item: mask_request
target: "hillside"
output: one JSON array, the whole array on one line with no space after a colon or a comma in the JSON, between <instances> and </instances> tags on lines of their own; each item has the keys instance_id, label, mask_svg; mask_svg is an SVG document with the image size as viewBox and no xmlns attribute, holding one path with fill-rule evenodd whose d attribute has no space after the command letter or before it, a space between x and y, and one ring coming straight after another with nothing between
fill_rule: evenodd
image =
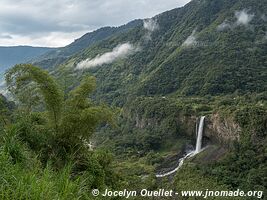
<instances>
[{"instance_id":1,"label":"hillside","mask_svg":"<svg viewBox=\"0 0 267 200\"><path fill-rule=\"evenodd\" d=\"M8 71L6 78L7 85L16 104L10 102L4 97L0 98L0 145L0 168L4 177L0 182L0 199L106 199L100 195L96 198L94 191L102 192L107 188L114 191L126 190L131 191L140 191L145 188L151 191L160 189L173 190L181 194L181 191L243 191L247 196L231 196L224 199L243 200L266 199L267 185L266 179L267 153L267 1L245 0L192 0L187 5L160 14L150 19L136 20L120 27L106 27L87 34L65 47L50 51L32 61L35 65L17 65ZM202 196L191 196L159 197L159 199L207 199ZM222 200L221 196L211 195L208 199ZM131 199L148 199L147 197L135 196Z\"/></svg>"},{"instance_id":2,"label":"hillside","mask_svg":"<svg viewBox=\"0 0 267 200\"><path fill-rule=\"evenodd\" d=\"M0 73L2 73L8 68L16 64L23 63L28 61L45 53L51 50L52 50L52 48L40 47L20 46L17 46L13 47L0 47Z\"/></svg>"},{"instance_id":3,"label":"hillside","mask_svg":"<svg viewBox=\"0 0 267 200\"><path fill-rule=\"evenodd\" d=\"M267 24L265 14L267 10L267 5L265 1L256 2L252 0L241 1L223 0L193 0L184 7L171 10L146 20L140 25L126 33L121 34L98 43L71 57L52 71L55 76L61 78L61 82L68 91L78 84L82 77L89 74L97 78L97 88L93 96L96 101L103 102L122 108L121 114L117 122L119 127L115 129L105 128L98 131L93 138L99 148L111 149L125 168L125 173L131 176L130 168L137 174L150 174L154 171L175 166L174 158L183 154L186 150L191 148L195 141L195 120L202 115L207 115L205 143L213 146L209 150L193 160L184 171L185 177L178 173L170 188L184 188L178 177L188 180L187 187L195 185L195 189L201 188L205 189L207 184L213 188L223 187L235 189L239 187L267 191L262 174L265 170L264 152L266 148L266 118L267 60ZM251 166L244 169L240 165ZM125 157L134 157L125 161ZM209 174L208 178L204 179L205 174ZM257 182L254 178L261 176ZM253 177L249 183L245 181ZM194 177L189 178L192 173Z\"/></svg>"},{"instance_id":4,"label":"hillside","mask_svg":"<svg viewBox=\"0 0 267 200\"><path fill-rule=\"evenodd\" d=\"M66 46L61 48L57 48L56 50L50 51L43 55L39 57L32 60L32 64L33 63L40 66L44 68L52 68L62 63L71 56L78 53L83 50L93 45L98 42L102 41L113 36L126 32L131 29L141 24L143 22L140 20L135 20L133 21L128 23L128 24L117 27L105 27L95 30L97 31L90 32L77 39L72 43Z\"/></svg>"},{"instance_id":5,"label":"hillside","mask_svg":"<svg viewBox=\"0 0 267 200\"><path fill-rule=\"evenodd\" d=\"M139 50L128 56L109 63L83 70L96 76L100 86L97 92L99 99L105 99L109 102L125 103L126 96L139 95L166 95L170 94L185 95L212 95L254 92L266 92L266 36L267 28L266 21L263 17L266 12L266 3L262 1L256 4L253 0L244 1L218 0L200 1L194 0L184 7L172 10L154 17L152 20L157 24L158 28L152 31L147 30L141 25L126 33L113 37L85 50L69 59L57 69L62 69L66 66L74 72L78 63L86 59L92 59L96 56L109 52L118 45L128 43ZM248 21L243 22L239 14L244 16ZM149 33L150 39L145 38Z\"/></svg>"}]
</instances>

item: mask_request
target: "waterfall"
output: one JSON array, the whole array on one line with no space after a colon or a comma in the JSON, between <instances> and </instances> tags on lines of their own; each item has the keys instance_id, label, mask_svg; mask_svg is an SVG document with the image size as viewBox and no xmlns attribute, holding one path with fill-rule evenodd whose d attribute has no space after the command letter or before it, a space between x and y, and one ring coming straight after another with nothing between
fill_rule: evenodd
<instances>
[{"instance_id":1,"label":"waterfall","mask_svg":"<svg viewBox=\"0 0 267 200\"><path fill-rule=\"evenodd\" d=\"M201 150L202 142L203 132L204 124L205 116L202 116L200 119L199 125L198 128L197 136L196 147L195 152L196 154L200 152Z\"/></svg>"},{"instance_id":2,"label":"waterfall","mask_svg":"<svg viewBox=\"0 0 267 200\"><path fill-rule=\"evenodd\" d=\"M165 173L163 174L157 174L156 177L159 178L171 175L172 174L179 170L182 166L184 162L187 158L190 158L201 152L203 132L204 126L205 115L200 118L200 121L198 127L196 122L196 131L197 135L196 146L195 151L191 151L187 153L181 158L179 159L179 163L177 167L173 170Z\"/></svg>"}]
</instances>

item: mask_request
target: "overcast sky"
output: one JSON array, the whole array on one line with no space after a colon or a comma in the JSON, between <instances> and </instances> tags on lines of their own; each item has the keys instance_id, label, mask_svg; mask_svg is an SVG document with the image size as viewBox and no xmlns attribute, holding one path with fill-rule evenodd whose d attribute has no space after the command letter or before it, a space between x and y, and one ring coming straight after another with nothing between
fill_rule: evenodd
<instances>
[{"instance_id":1,"label":"overcast sky","mask_svg":"<svg viewBox=\"0 0 267 200\"><path fill-rule=\"evenodd\" d=\"M0 46L26 45L55 47L64 46L72 42L75 38L79 38L83 34L107 25L116 26L124 24L136 18L146 18L151 17L162 12L173 8L180 7L191 0L0 0Z\"/></svg>"}]
</instances>

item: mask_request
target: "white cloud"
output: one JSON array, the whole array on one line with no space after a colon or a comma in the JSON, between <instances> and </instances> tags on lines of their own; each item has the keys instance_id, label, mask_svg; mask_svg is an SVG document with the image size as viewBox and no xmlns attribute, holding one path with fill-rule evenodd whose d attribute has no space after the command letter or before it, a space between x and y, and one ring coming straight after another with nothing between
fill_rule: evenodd
<instances>
[{"instance_id":1,"label":"white cloud","mask_svg":"<svg viewBox=\"0 0 267 200\"><path fill-rule=\"evenodd\" d=\"M143 27L146 31L147 29L147 32L145 36L144 36L146 41L152 40L151 39L152 33L157 30L159 29L159 25L155 19L149 18L151 19L144 19L143 22Z\"/></svg>"},{"instance_id":2,"label":"white cloud","mask_svg":"<svg viewBox=\"0 0 267 200\"><path fill-rule=\"evenodd\" d=\"M61 47L74 41L74 38L77 38L86 33L86 31L79 31L77 32L70 32L72 33L65 32L67 33L61 32L51 32L46 34L48 35L38 35L40 34L34 35L15 35L3 37L0 36L0 45L11 46L13 46L15 41L15 45L27 45L38 46L57 47Z\"/></svg>"},{"instance_id":3,"label":"white cloud","mask_svg":"<svg viewBox=\"0 0 267 200\"><path fill-rule=\"evenodd\" d=\"M143 20L143 23L144 29L149 30L147 31L152 32L158 29L159 27L159 26L156 20L155 20L151 18L152 19L147 19Z\"/></svg>"},{"instance_id":4,"label":"white cloud","mask_svg":"<svg viewBox=\"0 0 267 200\"><path fill-rule=\"evenodd\" d=\"M246 10L242 10L240 11L236 11L235 13L236 21L233 23L229 23L226 19L222 24L218 25L217 30L219 31L223 31L227 29L232 29L236 28L236 27L241 25L246 26L248 26L250 22L251 22L254 17L254 14L249 14Z\"/></svg>"},{"instance_id":5,"label":"white cloud","mask_svg":"<svg viewBox=\"0 0 267 200\"><path fill-rule=\"evenodd\" d=\"M239 25L244 25L246 26L250 23L254 16L254 14L247 14L249 13L245 10L241 10L243 11L237 11L236 10L235 15L237 19L236 24Z\"/></svg>"},{"instance_id":6,"label":"white cloud","mask_svg":"<svg viewBox=\"0 0 267 200\"><path fill-rule=\"evenodd\" d=\"M187 47L197 45L198 44L196 36L196 30L194 30L191 34L184 42L182 45L183 46Z\"/></svg>"},{"instance_id":7,"label":"white cloud","mask_svg":"<svg viewBox=\"0 0 267 200\"><path fill-rule=\"evenodd\" d=\"M223 31L227 29L231 29L233 27L226 21L225 21L217 27L218 32L219 31Z\"/></svg>"},{"instance_id":8,"label":"white cloud","mask_svg":"<svg viewBox=\"0 0 267 200\"><path fill-rule=\"evenodd\" d=\"M135 52L138 51L138 48L134 47L132 44L128 43L124 43L117 46L110 52L105 53L102 55L97 55L95 58L91 59L87 59L79 63L76 68L79 69L94 68L92 67L100 66L104 64L109 64L117 60L118 59L126 57Z\"/></svg>"}]
</instances>

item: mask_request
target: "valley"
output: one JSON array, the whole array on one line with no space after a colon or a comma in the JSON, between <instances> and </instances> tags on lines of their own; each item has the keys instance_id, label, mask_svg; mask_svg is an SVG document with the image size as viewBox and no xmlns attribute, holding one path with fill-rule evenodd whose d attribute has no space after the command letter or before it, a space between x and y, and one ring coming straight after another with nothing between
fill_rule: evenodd
<instances>
[{"instance_id":1,"label":"valley","mask_svg":"<svg viewBox=\"0 0 267 200\"><path fill-rule=\"evenodd\" d=\"M161 189L168 191L234 191L239 189L243 191L260 191L262 195L231 197L225 199L249 200L266 198L267 146L267 21L264 17L267 12L267 5L265 1L245 0L193 0L184 6L160 14L148 19L139 19L117 27L105 27L86 34L65 47L50 50L30 60L28 64L19 64L8 70L5 79L13 99L7 99L1 95L1 131L0 166L3 176L1 180L0 199L108 199L92 194L92 190L107 191L157 191ZM179 199L204 199L204 197L179 197ZM149 199L134 194L130 199ZM161 196L160 199L176 199L168 196ZM223 199L220 197L212 196L207 199Z\"/></svg>"}]
</instances>

